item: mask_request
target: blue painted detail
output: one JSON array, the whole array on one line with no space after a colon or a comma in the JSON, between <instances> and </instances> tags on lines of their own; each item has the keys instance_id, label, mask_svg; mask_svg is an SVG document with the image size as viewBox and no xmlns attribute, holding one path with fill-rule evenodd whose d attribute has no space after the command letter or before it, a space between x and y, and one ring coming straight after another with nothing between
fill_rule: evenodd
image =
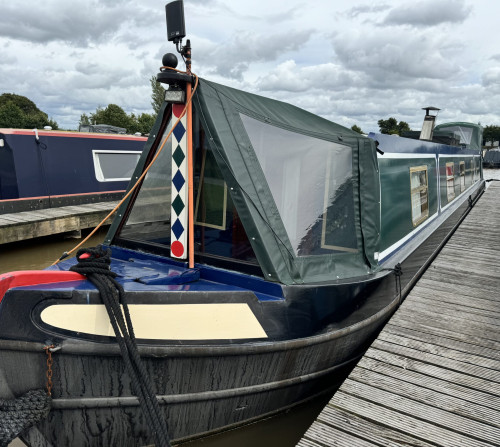
<instances>
[{"instance_id":1,"label":"blue painted detail","mask_svg":"<svg viewBox=\"0 0 500 447\"><path fill-rule=\"evenodd\" d=\"M0 138L4 140L4 146L0 152L0 196L2 200L34 197L38 198L56 195L61 196L125 190L129 181L98 182L94 174L94 162L92 150L97 148L104 150L129 151L142 151L146 140L133 137L128 138L122 135L116 137L95 135L91 136L84 132L80 138L76 132L68 136L55 131L50 134L40 131L39 140L40 144L37 144L34 133L25 134L9 133L12 131L6 130L0 133Z\"/></svg>"},{"instance_id":2,"label":"blue painted detail","mask_svg":"<svg viewBox=\"0 0 500 447\"><path fill-rule=\"evenodd\" d=\"M179 141L181 140L185 133L185 129L182 123L183 122L179 122L173 131L175 138Z\"/></svg>"},{"instance_id":3,"label":"blue painted detail","mask_svg":"<svg viewBox=\"0 0 500 447\"><path fill-rule=\"evenodd\" d=\"M184 186L185 182L185 180L182 174L178 169L177 171L173 178L172 177L172 182L174 185L177 191L181 191L179 190Z\"/></svg>"},{"instance_id":4,"label":"blue painted detail","mask_svg":"<svg viewBox=\"0 0 500 447\"><path fill-rule=\"evenodd\" d=\"M175 292L179 291L202 292L223 292L230 291L241 292L248 291L253 292L259 301L264 302L284 301L282 288L279 284L268 282L260 278L204 265L196 265L196 269L192 270L187 268L187 263L155 255L151 255L117 247L112 247L112 255L111 270L118 274L117 281L124 287L125 291L136 292L163 292L168 291ZM77 282L28 286L24 289L42 290L75 290L90 291L95 290L95 286L89 281L77 281ZM67 270L76 263L76 258L69 258L47 269L51 270ZM200 279L194 279L198 274Z\"/></svg>"},{"instance_id":5,"label":"blue painted detail","mask_svg":"<svg viewBox=\"0 0 500 447\"><path fill-rule=\"evenodd\" d=\"M177 239L181 236L184 231L184 228L179 219L176 219L176 220L172 226L172 230Z\"/></svg>"}]
</instances>

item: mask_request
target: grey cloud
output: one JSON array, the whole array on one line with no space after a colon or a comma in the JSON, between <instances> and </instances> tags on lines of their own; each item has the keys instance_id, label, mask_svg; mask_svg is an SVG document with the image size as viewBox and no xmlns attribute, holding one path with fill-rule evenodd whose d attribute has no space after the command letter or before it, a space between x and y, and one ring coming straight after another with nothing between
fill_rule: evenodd
<instances>
[{"instance_id":1,"label":"grey cloud","mask_svg":"<svg viewBox=\"0 0 500 447\"><path fill-rule=\"evenodd\" d=\"M456 24L464 22L469 16L473 8L465 4L464 0L442 0L438 1L430 0L423 0L425 1L416 2L399 6L391 10L382 22L382 25L408 25L416 27L429 27L447 23L451 23Z\"/></svg>"},{"instance_id":2,"label":"grey cloud","mask_svg":"<svg viewBox=\"0 0 500 447\"><path fill-rule=\"evenodd\" d=\"M266 62L275 60L281 55L298 49L307 42L311 34L311 30L301 30L292 34L288 33L277 33L269 36L265 36L247 31L241 31L237 33L223 45L205 42L201 44L198 61L206 66L211 67L211 71L224 77L240 80L243 80L243 74L252 62Z\"/></svg>"},{"instance_id":3,"label":"grey cloud","mask_svg":"<svg viewBox=\"0 0 500 447\"><path fill-rule=\"evenodd\" d=\"M2 25L0 29L0 36L18 40L44 44L55 41L63 41L76 46L86 47L91 43L101 42L108 40L123 26L127 23L133 23L137 25L145 20L146 10L139 9L128 1L119 5L95 1L89 2L80 1L62 2L50 8L42 2L33 3L23 9L17 1L2 5Z\"/></svg>"},{"instance_id":4,"label":"grey cloud","mask_svg":"<svg viewBox=\"0 0 500 447\"><path fill-rule=\"evenodd\" d=\"M343 14L351 18L355 18L363 14L370 14L382 12L390 9L390 6L386 4L364 4L352 8L347 11Z\"/></svg>"},{"instance_id":5,"label":"grey cloud","mask_svg":"<svg viewBox=\"0 0 500 447\"><path fill-rule=\"evenodd\" d=\"M460 73L460 67L454 59L449 57L450 48L447 44L444 36L408 33L402 30L397 32L387 33L371 33L354 31L349 34L335 35L332 40L336 55L341 63L350 70L363 72L376 81L391 86L393 82L406 82L417 78L448 79Z\"/></svg>"},{"instance_id":6,"label":"grey cloud","mask_svg":"<svg viewBox=\"0 0 500 447\"><path fill-rule=\"evenodd\" d=\"M489 68L483 75L482 78L482 85L486 87L496 87L500 92L500 67Z\"/></svg>"}]
</instances>

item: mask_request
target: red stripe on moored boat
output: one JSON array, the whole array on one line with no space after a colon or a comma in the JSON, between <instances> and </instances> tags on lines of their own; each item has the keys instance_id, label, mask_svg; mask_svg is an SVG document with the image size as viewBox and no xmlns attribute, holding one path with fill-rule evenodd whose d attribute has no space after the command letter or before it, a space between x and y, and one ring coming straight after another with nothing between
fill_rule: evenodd
<instances>
[{"instance_id":1,"label":"red stripe on moored boat","mask_svg":"<svg viewBox=\"0 0 500 447\"><path fill-rule=\"evenodd\" d=\"M78 273L69 271L36 270L35 270L27 271L16 271L3 274L0 274L0 302L1 302L6 292L10 289L16 287L53 283L66 282L86 279L86 277Z\"/></svg>"}]
</instances>

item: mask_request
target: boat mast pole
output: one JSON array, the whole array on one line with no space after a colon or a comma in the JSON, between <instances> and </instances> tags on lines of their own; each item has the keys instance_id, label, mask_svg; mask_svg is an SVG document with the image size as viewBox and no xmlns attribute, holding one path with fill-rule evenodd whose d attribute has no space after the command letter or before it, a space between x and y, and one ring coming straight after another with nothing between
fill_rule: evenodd
<instances>
[{"instance_id":1,"label":"boat mast pole","mask_svg":"<svg viewBox=\"0 0 500 447\"><path fill-rule=\"evenodd\" d=\"M192 103L191 99L192 91L192 86L191 82L187 82L186 89L186 102L188 103L187 114L187 141L188 163L188 268L194 268L194 172L194 154L193 147L192 124ZM190 40L188 39L183 50L186 58L186 73L191 76L191 51Z\"/></svg>"}]
</instances>

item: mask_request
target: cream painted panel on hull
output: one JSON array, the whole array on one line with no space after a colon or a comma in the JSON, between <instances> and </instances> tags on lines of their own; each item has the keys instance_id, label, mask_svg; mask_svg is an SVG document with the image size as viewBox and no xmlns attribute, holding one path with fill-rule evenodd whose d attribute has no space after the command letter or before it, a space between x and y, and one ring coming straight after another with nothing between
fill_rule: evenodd
<instances>
[{"instance_id":1,"label":"cream painted panel on hull","mask_svg":"<svg viewBox=\"0 0 500 447\"><path fill-rule=\"evenodd\" d=\"M130 312L135 334L137 339L194 340L237 339L268 338L265 332L250 308L246 303L220 303L216 304L179 304L161 305L153 304L129 305ZM115 336L104 305L68 304L50 306L42 311L41 318L44 323L61 329L89 334L105 336Z\"/></svg>"}]
</instances>

